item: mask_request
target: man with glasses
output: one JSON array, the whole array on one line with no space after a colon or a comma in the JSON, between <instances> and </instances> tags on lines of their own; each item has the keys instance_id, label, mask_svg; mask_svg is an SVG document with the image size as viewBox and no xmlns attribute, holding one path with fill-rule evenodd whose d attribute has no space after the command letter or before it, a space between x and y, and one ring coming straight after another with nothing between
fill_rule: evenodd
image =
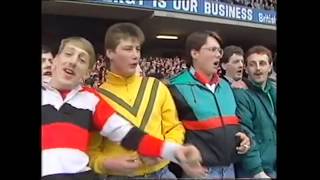
<instances>
[{"instance_id":1,"label":"man with glasses","mask_svg":"<svg viewBox=\"0 0 320 180\"><path fill-rule=\"evenodd\" d=\"M250 149L250 139L241 130L239 120L235 114L236 108L236 103L230 86L227 81L220 79L217 73L220 60L223 55L223 51L221 48L222 41L217 33L210 31L202 31L200 32L195 32L188 36L186 42L186 63L189 69L170 80L170 90L175 101L178 112L179 118L182 122L186 130L186 143L195 145L199 150L203 160L202 165L192 171L193 174L185 172L181 175L184 177L215 178L235 178L233 164L236 162L238 154L244 154Z\"/></svg>"}]
</instances>

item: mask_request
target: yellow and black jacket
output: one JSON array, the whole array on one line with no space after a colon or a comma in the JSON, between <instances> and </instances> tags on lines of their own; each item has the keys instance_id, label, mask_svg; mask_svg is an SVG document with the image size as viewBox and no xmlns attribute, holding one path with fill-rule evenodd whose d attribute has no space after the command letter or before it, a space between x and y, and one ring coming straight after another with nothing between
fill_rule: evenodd
<instances>
[{"instance_id":1,"label":"yellow and black jacket","mask_svg":"<svg viewBox=\"0 0 320 180\"><path fill-rule=\"evenodd\" d=\"M134 75L128 78L125 78L111 72L108 72L106 76L106 82L102 84L98 90L103 98L122 116L127 119L135 125L149 134L158 138L182 144L184 140L185 130L178 118L177 111L171 95L167 87L157 79L150 77L141 77L137 75ZM125 174L119 174L109 171L104 168L103 163L105 159L131 155L139 157L138 152L127 150L118 144L112 142L96 133L92 135L89 151L90 159L90 165L96 173L107 175L127 175ZM148 166L144 165L133 174L129 176L141 176L158 171L168 165L169 161L164 160L153 166Z\"/></svg>"}]
</instances>

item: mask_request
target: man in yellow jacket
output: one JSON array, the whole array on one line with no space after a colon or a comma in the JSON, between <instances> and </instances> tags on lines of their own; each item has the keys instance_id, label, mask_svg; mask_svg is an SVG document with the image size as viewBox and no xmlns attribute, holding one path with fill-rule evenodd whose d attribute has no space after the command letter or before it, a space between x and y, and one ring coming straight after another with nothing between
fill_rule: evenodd
<instances>
[{"instance_id":1,"label":"man in yellow jacket","mask_svg":"<svg viewBox=\"0 0 320 180\"><path fill-rule=\"evenodd\" d=\"M141 53L141 46L144 41L144 35L140 28L131 23L117 23L108 29L105 36L105 43L106 55L110 63L110 70L106 75L106 81L102 84L98 90L103 98L124 118L130 120L132 124L138 127L151 135L164 140L182 144L184 140L185 129L178 119L177 111L174 102L170 93L166 86L157 79L150 77L142 77L136 74L136 68L139 62ZM91 159L90 164L94 171L109 178L137 177L160 178L175 178L175 175L167 169L169 161L160 159L142 157L135 151L131 151L127 150L120 145L109 140L96 133L92 136L89 154ZM132 142L136 141L132 136Z\"/></svg>"}]
</instances>

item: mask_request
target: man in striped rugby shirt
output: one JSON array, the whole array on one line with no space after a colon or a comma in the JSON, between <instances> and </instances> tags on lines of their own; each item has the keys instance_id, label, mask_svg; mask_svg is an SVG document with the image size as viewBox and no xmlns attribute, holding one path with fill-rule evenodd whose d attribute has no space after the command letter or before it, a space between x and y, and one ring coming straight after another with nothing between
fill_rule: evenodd
<instances>
[{"instance_id":1,"label":"man in striped rugby shirt","mask_svg":"<svg viewBox=\"0 0 320 180\"><path fill-rule=\"evenodd\" d=\"M78 37L72 37L62 40L58 53L54 59L52 66L52 78L48 83L44 83L42 87L42 123L41 130L42 134L41 138L42 144L42 180L54 180L52 179L67 180L76 179L93 180L100 178L92 172L88 166L89 158L86 153L89 140L89 131L96 128L102 135L115 142L119 143L125 148L138 151L142 155L149 157L161 157L176 162L193 166L194 162L201 160L198 150L193 146L183 146L175 143L162 141L145 133L120 116L114 110L110 105L100 98L99 94L94 89L80 86L82 80L89 75L90 70L95 62L95 53L92 44L84 38Z\"/></svg>"}]
</instances>

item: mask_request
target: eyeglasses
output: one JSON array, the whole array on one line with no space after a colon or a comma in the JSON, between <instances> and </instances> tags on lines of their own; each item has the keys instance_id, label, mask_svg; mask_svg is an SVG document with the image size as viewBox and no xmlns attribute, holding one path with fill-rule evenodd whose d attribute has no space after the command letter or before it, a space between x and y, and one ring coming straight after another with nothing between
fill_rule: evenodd
<instances>
[{"instance_id":1,"label":"eyeglasses","mask_svg":"<svg viewBox=\"0 0 320 180\"><path fill-rule=\"evenodd\" d=\"M223 53L223 49L222 49L219 47L204 47L201 49L206 49L212 52L219 52L219 53L222 57Z\"/></svg>"}]
</instances>

